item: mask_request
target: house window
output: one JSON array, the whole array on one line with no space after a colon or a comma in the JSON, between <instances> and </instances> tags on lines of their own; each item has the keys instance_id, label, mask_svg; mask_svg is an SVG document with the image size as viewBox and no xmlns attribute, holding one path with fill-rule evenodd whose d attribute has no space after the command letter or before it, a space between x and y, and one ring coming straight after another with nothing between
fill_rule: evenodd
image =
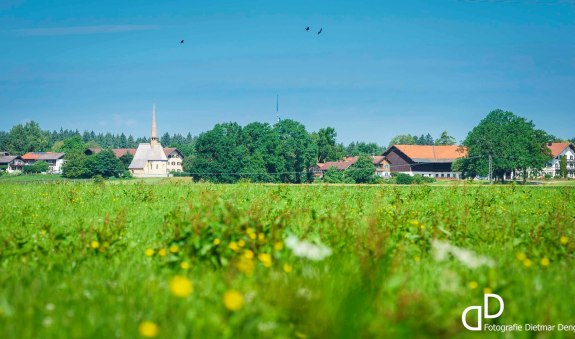
<instances>
[{"instance_id":1,"label":"house window","mask_svg":"<svg viewBox=\"0 0 575 339\"><path fill-rule=\"evenodd\" d=\"M449 178L450 176L449 172L446 176Z\"/></svg>"}]
</instances>

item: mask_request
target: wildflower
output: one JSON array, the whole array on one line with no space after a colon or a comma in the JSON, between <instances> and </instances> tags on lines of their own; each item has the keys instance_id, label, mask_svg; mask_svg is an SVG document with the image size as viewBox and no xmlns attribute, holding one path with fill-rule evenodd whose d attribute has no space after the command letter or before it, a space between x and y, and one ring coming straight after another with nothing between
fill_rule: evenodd
<instances>
[{"instance_id":1,"label":"wildflower","mask_svg":"<svg viewBox=\"0 0 575 339\"><path fill-rule=\"evenodd\" d=\"M321 245L322 244L316 245L306 241L300 240L294 236L289 236L285 241L285 245L293 252L295 256L306 258L310 260L316 261L320 261L332 254L332 250L328 247Z\"/></svg>"},{"instance_id":2,"label":"wildflower","mask_svg":"<svg viewBox=\"0 0 575 339\"><path fill-rule=\"evenodd\" d=\"M567 238L569 237L563 236L560 237L560 242L562 245L566 245L567 244L569 239Z\"/></svg>"},{"instance_id":3,"label":"wildflower","mask_svg":"<svg viewBox=\"0 0 575 339\"><path fill-rule=\"evenodd\" d=\"M171 293L180 298L184 298L190 295L193 291L193 286L191 281L187 277L181 276L176 276L170 280L170 289Z\"/></svg>"},{"instance_id":4,"label":"wildflower","mask_svg":"<svg viewBox=\"0 0 575 339\"><path fill-rule=\"evenodd\" d=\"M251 240L255 240L257 237L258 236L254 233L249 233L248 235Z\"/></svg>"},{"instance_id":5,"label":"wildflower","mask_svg":"<svg viewBox=\"0 0 575 339\"><path fill-rule=\"evenodd\" d=\"M141 336L152 338L157 336L159 333L159 326L155 323L151 321L144 321L142 322L141 322L138 328L138 330Z\"/></svg>"},{"instance_id":6,"label":"wildflower","mask_svg":"<svg viewBox=\"0 0 575 339\"><path fill-rule=\"evenodd\" d=\"M169 249L169 250L171 253L175 253L179 252L179 247L176 245L171 245Z\"/></svg>"},{"instance_id":7,"label":"wildflower","mask_svg":"<svg viewBox=\"0 0 575 339\"><path fill-rule=\"evenodd\" d=\"M247 235L254 233L254 231L251 227L247 227L249 228L246 228L246 234L249 234Z\"/></svg>"},{"instance_id":8,"label":"wildflower","mask_svg":"<svg viewBox=\"0 0 575 339\"><path fill-rule=\"evenodd\" d=\"M244 251L244 257L248 259L252 259L254 257L254 253L250 250L249 249Z\"/></svg>"},{"instance_id":9,"label":"wildflower","mask_svg":"<svg viewBox=\"0 0 575 339\"><path fill-rule=\"evenodd\" d=\"M523 261L523 265L527 268L531 267L532 265L532 261L530 259L526 259Z\"/></svg>"},{"instance_id":10,"label":"wildflower","mask_svg":"<svg viewBox=\"0 0 575 339\"><path fill-rule=\"evenodd\" d=\"M286 263L283 266L283 268L284 272L288 273L292 272L292 266Z\"/></svg>"},{"instance_id":11,"label":"wildflower","mask_svg":"<svg viewBox=\"0 0 575 339\"><path fill-rule=\"evenodd\" d=\"M478 287L478 283L475 281L470 281L468 285L470 289L476 289Z\"/></svg>"},{"instance_id":12,"label":"wildflower","mask_svg":"<svg viewBox=\"0 0 575 339\"><path fill-rule=\"evenodd\" d=\"M46 235L47 231L46 233L46 230L42 229L41 231L41 235Z\"/></svg>"},{"instance_id":13,"label":"wildflower","mask_svg":"<svg viewBox=\"0 0 575 339\"><path fill-rule=\"evenodd\" d=\"M225 291L223 298L223 302L225 306L228 310L235 311L236 311L242 308L244 301L242 294L235 290L230 290L226 292Z\"/></svg>"},{"instance_id":14,"label":"wildflower","mask_svg":"<svg viewBox=\"0 0 575 339\"><path fill-rule=\"evenodd\" d=\"M255 268L255 264L253 260L244 256L236 263L236 268L241 272L250 277L253 273Z\"/></svg>"},{"instance_id":15,"label":"wildflower","mask_svg":"<svg viewBox=\"0 0 575 339\"><path fill-rule=\"evenodd\" d=\"M550 262L548 258L547 257L543 257L540 262L541 266L545 267L549 266Z\"/></svg>"},{"instance_id":16,"label":"wildflower","mask_svg":"<svg viewBox=\"0 0 575 339\"><path fill-rule=\"evenodd\" d=\"M277 241L274 245L274 249L277 251L281 251L283 248L283 243L278 241L278 243Z\"/></svg>"},{"instance_id":17,"label":"wildflower","mask_svg":"<svg viewBox=\"0 0 575 339\"><path fill-rule=\"evenodd\" d=\"M446 260L448 254L450 254L460 262L460 263L469 268L476 268L484 265L490 267L492 267L494 264L493 260L489 258L475 254L475 253L469 250L452 245L447 242L438 240L432 240L433 253L435 260L440 261Z\"/></svg>"},{"instance_id":18,"label":"wildflower","mask_svg":"<svg viewBox=\"0 0 575 339\"><path fill-rule=\"evenodd\" d=\"M185 270L189 269L190 267L189 263L187 262L182 262L180 265L181 268Z\"/></svg>"},{"instance_id":19,"label":"wildflower","mask_svg":"<svg viewBox=\"0 0 575 339\"><path fill-rule=\"evenodd\" d=\"M163 248L158 251L158 255L163 257L167 255L167 250Z\"/></svg>"},{"instance_id":20,"label":"wildflower","mask_svg":"<svg viewBox=\"0 0 575 339\"><path fill-rule=\"evenodd\" d=\"M217 244L218 246L221 242L219 238L217 238L213 240L213 244L217 246Z\"/></svg>"},{"instance_id":21,"label":"wildflower","mask_svg":"<svg viewBox=\"0 0 575 339\"><path fill-rule=\"evenodd\" d=\"M527 259L527 258L525 254L526 253L520 252L518 253L517 253L516 257L519 261L523 261Z\"/></svg>"},{"instance_id":22,"label":"wildflower","mask_svg":"<svg viewBox=\"0 0 575 339\"><path fill-rule=\"evenodd\" d=\"M492 289L488 287L485 287L483 290L483 294L490 294L492 293Z\"/></svg>"},{"instance_id":23,"label":"wildflower","mask_svg":"<svg viewBox=\"0 0 575 339\"><path fill-rule=\"evenodd\" d=\"M414 258L416 262L419 262L421 260L420 256L415 256L415 258Z\"/></svg>"},{"instance_id":24,"label":"wildflower","mask_svg":"<svg viewBox=\"0 0 575 339\"><path fill-rule=\"evenodd\" d=\"M145 250L145 255L149 257L153 256L155 252L154 249L149 248Z\"/></svg>"},{"instance_id":25,"label":"wildflower","mask_svg":"<svg viewBox=\"0 0 575 339\"><path fill-rule=\"evenodd\" d=\"M228 246L230 249L234 251L238 251L239 249L239 248L237 243L232 241Z\"/></svg>"},{"instance_id":26,"label":"wildflower","mask_svg":"<svg viewBox=\"0 0 575 339\"><path fill-rule=\"evenodd\" d=\"M95 241L91 241L90 246L92 249L96 249L99 248L100 245L98 241L94 240Z\"/></svg>"},{"instance_id":27,"label":"wildflower","mask_svg":"<svg viewBox=\"0 0 575 339\"><path fill-rule=\"evenodd\" d=\"M267 268L271 267L272 263L271 255L266 253L260 253L258 256L258 258L263 265Z\"/></svg>"},{"instance_id":28,"label":"wildflower","mask_svg":"<svg viewBox=\"0 0 575 339\"><path fill-rule=\"evenodd\" d=\"M238 246L240 247L244 247L245 245L245 241L243 240L239 240L238 242Z\"/></svg>"}]
</instances>

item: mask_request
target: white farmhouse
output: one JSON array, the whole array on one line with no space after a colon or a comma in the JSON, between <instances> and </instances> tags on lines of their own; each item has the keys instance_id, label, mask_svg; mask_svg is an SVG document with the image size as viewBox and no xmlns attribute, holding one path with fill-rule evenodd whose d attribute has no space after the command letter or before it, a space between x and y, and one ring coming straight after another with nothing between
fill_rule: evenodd
<instances>
[{"instance_id":1,"label":"white farmhouse","mask_svg":"<svg viewBox=\"0 0 575 339\"><path fill-rule=\"evenodd\" d=\"M562 143L548 143L547 146L551 151L553 158L552 160L548 161L543 169L543 174L546 175L548 174L554 177L560 175L560 165L561 157L564 156L566 157L567 165L567 178L575 178L575 147L572 143L564 142Z\"/></svg>"}]
</instances>

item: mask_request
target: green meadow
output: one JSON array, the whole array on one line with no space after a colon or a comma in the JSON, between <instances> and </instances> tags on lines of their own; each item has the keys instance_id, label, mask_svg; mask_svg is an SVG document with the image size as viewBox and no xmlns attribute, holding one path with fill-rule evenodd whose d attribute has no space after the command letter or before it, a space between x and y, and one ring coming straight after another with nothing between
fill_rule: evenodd
<instances>
[{"instance_id":1,"label":"green meadow","mask_svg":"<svg viewBox=\"0 0 575 339\"><path fill-rule=\"evenodd\" d=\"M366 186L210 184L171 180L147 182L134 181L106 183L60 181L26 184L7 181L0 183L0 337L6 338L334 338L507 337L509 333L468 331L462 326L461 315L466 306L483 304L483 293L497 293L506 303L500 318L483 320L488 324L575 324L575 268L572 261L575 249L575 187L449 185L445 186ZM575 331L511 333L511 337L575 337ZM467 322L475 325L477 315L470 313Z\"/></svg>"}]
</instances>

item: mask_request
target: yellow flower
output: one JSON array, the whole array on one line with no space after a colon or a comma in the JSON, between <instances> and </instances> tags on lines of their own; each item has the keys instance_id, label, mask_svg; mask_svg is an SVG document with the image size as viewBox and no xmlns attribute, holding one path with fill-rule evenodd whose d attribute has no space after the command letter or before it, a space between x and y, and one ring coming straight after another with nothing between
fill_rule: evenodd
<instances>
[{"instance_id":1,"label":"yellow flower","mask_svg":"<svg viewBox=\"0 0 575 339\"><path fill-rule=\"evenodd\" d=\"M519 261L523 261L527 259L527 258L525 254L526 253L520 252L518 253L517 253L516 257Z\"/></svg>"},{"instance_id":2,"label":"yellow flower","mask_svg":"<svg viewBox=\"0 0 575 339\"><path fill-rule=\"evenodd\" d=\"M153 256L155 252L153 249L149 248L145 250L145 255L149 257Z\"/></svg>"},{"instance_id":3,"label":"yellow flower","mask_svg":"<svg viewBox=\"0 0 575 339\"><path fill-rule=\"evenodd\" d=\"M180 265L181 268L185 270L189 269L190 267L189 263L187 262L182 262Z\"/></svg>"},{"instance_id":4,"label":"yellow flower","mask_svg":"<svg viewBox=\"0 0 575 339\"><path fill-rule=\"evenodd\" d=\"M292 266L286 263L283 266L283 268L284 272L288 273L292 272Z\"/></svg>"},{"instance_id":5,"label":"yellow flower","mask_svg":"<svg viewBox=\"0 0 575 339\"><path fill-rule=\"evenodd\" d=\"M566 245L567 244L569 239L567 238L569 237L563 236L560 237L560 242L562 245Z\"/></svg>"},{"instance_id":6,"label":"yellow flower","mask_svg":"<svg viewBox=\"0 0 575 339\"><path fill-rule=\"evenodd\" d=\"M239 249L239 248L237 244L237 243L232 241L228 246L231 250L236 251L240 250Z\"/></svg>"},{"instance_id":7,"label":"yellow flower","mask_svg":"<svg viewBox=\"0 0 575 339\"><path fill-rule=\"evenodd\" d=\"M257 237L258 236L254 233L249 233L248 235L251 240L255 240Z\"/></svg>"},{"instance_id":8,"label":"yellow flower","mask_svg":"<svg viewBox=\"0 0 575 339\"><path fill-rule=\"evenodd\" d=\"M214 239L213 244L215 245L219 245L221 242L219 238L215 238L217 239Z\"/></svg>"},{"instance_id":9,"label":"yellow flower","mask_svg":"<svg viewBox=\"0 0 575 339\"><path fill-rule=\"evenodd\" d=\"M169 249L171 253L177 253L179 251L179 247L176 245L171 245Z\"/></svg>"},{"instance_id":10,"label":"yellow flower","mask_svg":"<svg viewBox=\"0 0 575 339\"><path fill-rule=\"evenodd\" d=\"M225 292L223 298L223 302L225 306L228 310L235 311L236 311L242 308L244 301L244 299L241 293L235 290L230 290Z\"/></svg>"},{"instance_id":11,"label":"yellow flower","mask_svg":"<svg viewBox=\"0 0 575 339\"><path fill-rule=\"evenodd\" d=\"M41 232L42 235L45 235L46 234L46 230L42 229Z\"/></svg>"},{"instance_id":12,"label":"yellow flower","mask_svg":"<svg viewBox=\"0 0 575 339\"><path fill-rule=\"evenodd\" d=\"M483 294L490 294L492 293L492 289L488 287L485 287L483 290Z\"/></svg>"},{"instance_id":13,"label":"yellow flower","mask_svg":"<svg viewBox=\"0 0 575 339\"><path fill-rule=\"evenodd\" d=\"M249 249L244 251L244 257L248 259L252 259L254 257L254 253L250 250Z\"/></svg>"},{"instance_id":14,"label":"yellow flower","mask_svg":"<svg viewBox=\"0 0 575 339\"><path fill-rule=\"evenodd\" d=\"M283 248L283 243L279 241L274 244L274 249L277 251L281 251Z\"/></svg>"},{"instance_id":15,"label":"yellow flower","mask_svg":"<svg viewBox=\"0 0 575 339\"><path fill-rule=\"evenodd\" d=\"M253 273L255 268L255 264L253 260L248 258L244 257L240 258L240 259L236 264L237 269L241 272L250 277Z\"/></svg>"},{"instance_id":16,"label":"yellow flower","mask_svg":"<svg viewBox=\"0 0 575 339\"><path fill-rule=\"evenodd\" d=\"M142 322L141 322L138 328L140 335L142 336L151 338L156 337L159 333L159 328L157 324L151 321L144 321Z\"/></svg>"},{"instance_id":17,"label":"yellow flower","mask_svg":"<svg viewBox=\"0 0 575 339\"><path fill-rule=\"evenodd\" d=\"M238 246L240 247L244 247L245 245L245 241L243 240L239 240L238 242Z\"/></svg>"},{"instance_id":18,"label":"yellow flower","mask_svg":"<svg viewBox=\"0 0 575 339\"><path fill-rule=\"evenodd\" d=\"M475 281L470 281L468 285L470 289L476 289L478 287L478 283Z\"/></svg>"},{"instance_id":19,"label":"yellow flower","mask_svg":"<svg viewBox=\"0 0 575 339\"><path fill-rule=\"evenodd\" d=\"M167 250L163 248L158 251L158 255L163 257L167 255Z\"/></svg>"},{"instance_id":20,"label":"yellow flower","mask_svg":"<svg viewBox=\"0 0 575 339\"><path fill-rule=\"evenodd\" d=\"M543 257L540 262L541 266L545 267L549 266L550 262L548 258L547 257Z\"/></svg>"},{"instance_id":21,"label":"yellow flower","mask_svg":"<svg viewBox=\"0 0 575 339\"><path fill-rule=\"evenodd\" d=\"M419 262L421 260L420 256L415 256L415 258L414 258L416 262Z\"/></svg>"},{"instance_id":22,"label":"yellow flower","mask_svg":"<svg viewBox=\"0 0 575 339\"><path fill-rule=\"evenodd\" d=\"M180 298L184 298L190 295L193 291L193 285L191 281L187 277L181 276L176 276L170 280L170 290L172 294Z\"/></svg>"},{"instance_id":23,"label":"yellow flower","mask_svg":"<svg viewBox=\"0 0 575 339\"><path fill-rule=\"evenodd\" d=\"M532 265L532 261L529 259L525 259L523 262L524 266L527 268L531 267Z\"/></svg>"},{"instance_id":24,"label":"yellow flower","mask_svg":"<svg viewBox=\"0 0 575 339\"><path fill-rule=\"evenodd\" d=\"M95 241L91 241L90 246L92 249L96 249L99 248L100 245L98 241L94 240Z\"/></svg>"},{"instance_id":25,"label":"yellow flower","mask_svg":"<svg viewBox=\"0 0 575 339\"><path fill-rule=\"evenodd\" d=\"M258 239L260 242L264 242L265 240L265 235L263 233L259 233L258 235Z\"/></svg>"},{"instance_id":26,"label":"yellow flower","mask_svg":"<svg viewBox=\"0 0 575 339\"><path fill-rule=\"evenodd\" d=\"M271 267L272 263L271 255L266 253L260 253L258 256L259 261L262 262L263 266L268 268Z\"/></svg>"},{"instance_id":27,"label":"yellow flower","mask_svg":"<svg viewBox=\"0 0 575 339\"><path fill-rule=\"evenodd\" d=\"M246 234L249 234L247 235L254 233L254 231L251 227L247 227L249 228L246 228Z\"/></svg>"}]
</instances>

